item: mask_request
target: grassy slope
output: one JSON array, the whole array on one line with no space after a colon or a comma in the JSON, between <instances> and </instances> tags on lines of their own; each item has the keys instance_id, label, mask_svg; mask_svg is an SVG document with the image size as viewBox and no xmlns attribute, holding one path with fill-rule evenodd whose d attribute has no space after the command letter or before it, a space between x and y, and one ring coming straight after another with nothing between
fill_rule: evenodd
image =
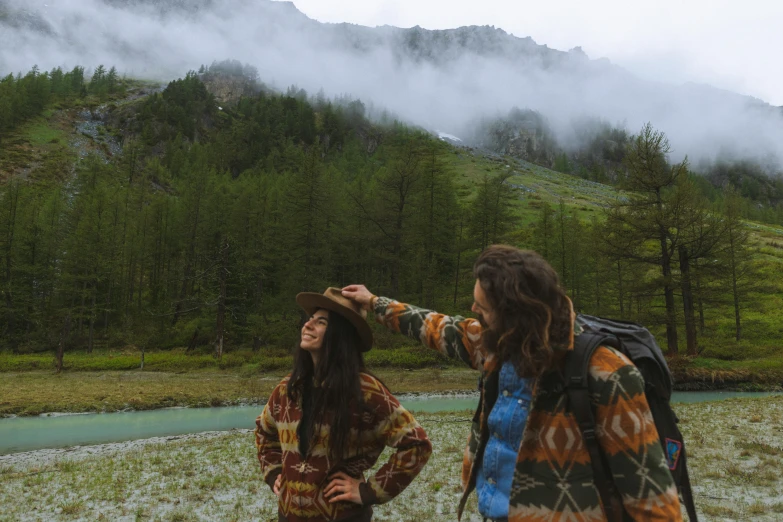
<instances>
[{"instance_id":1,"label":"grassy slope","mask_svg":"<svg viewBox=\"0 0 783 522\"><path fill-rule=\"evenodd\" d=\"M76 125L84 120L81 112L110 104L122 105L137 99L142 89L153 89L158 85L147 81L133 80L123 81L126 88L125 94L116 94L101 102L96 96L90 95L83 98L65 99L51 106L40 115L27 121L3 138L0 150L0 183L17 176L38 182L59 181L70 172L73 162L92 151L106 156L108 136L92 136L79 130ZM54 171L58 172L54 180L50 173ZM98 131L103 134L102 126L98 125ZM62 168L51 168L53 163Z\"/></svg>"},{"instance_id":2,"label":"grassy slope","mask_svg":"<svg viewBox=\"0 0 783 522\"><path fill-rule=\"evenodd\" d=\"M22 125L3 139L3 146L0 150L0 182L15 176L33 177L38 169L44 166L48 160L54 160L58 155L68 157L72 156L72 151L67 141L67 132L64 120L61 116L62 111L52 109Z\"/></svg>"},{"instance_id":3,"label":"grassy slope","mask_svg":"<svg viewBox=\"0 0 783 522\"><path fill-rule=\"evenodd\" d=\"M474 149L454 149L448 157L450 166L455 172L458 186L469 190L482 180L485 174L494 175L505 173L511 173L508 183L516 188L517 197L514 210L522 227L532 224L537 218L541 204L545 201L555 208L561 200L585 220L616 199L623 194L610 186L589 181L506 156L490 155Z\"/></svg>"}]
</instances>

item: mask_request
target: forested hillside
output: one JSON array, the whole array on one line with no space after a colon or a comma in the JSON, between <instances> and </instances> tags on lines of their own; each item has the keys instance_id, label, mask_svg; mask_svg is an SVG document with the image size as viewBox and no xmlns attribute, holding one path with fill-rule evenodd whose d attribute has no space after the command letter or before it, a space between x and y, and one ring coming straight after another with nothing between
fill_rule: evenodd
<instances>
[{"instance_id":1,"label":"forested hillside","mask_svg":"<svg viewBox=\"0 0 783 522\"><path fill-rule=\"evenodd\" d=\"M603 133L603 126L627 126L626 133L635 133L647 121L670 136L677 161L687 153L701 172L701 160L761 160L764 172L780 173L783 154L783 110L758 99L700 84L678 85L675 77L651 82L599 56L589 57L579 46L569 50L552 48L553 41L534 41L529 35L506 32L517 22L509 19L504 28L492 26L469 26L437 30L419 27L361 26L348 23L322 23L307 16L291 2L267 0L84 0L77 2L27 2L23 0L0 0L0 32L5 36L0 51L0 74L28 70L35 62L46 70L66 62L92 68L110 63L136 77L170 80L201 63L224 59L227 54L262 71L265 80L280 90L296 84L313 94L322 89L331 96L349 93L399 115L404 121L457 136L467 141L483 119L496 120L512 134L477 140L486 144L509 145L508 152L521 151L523 159L554 167L554 159L564 152L579 156L570 159L577 175L583 170L593 178L611 175L611 163L622 150L621 136ZM515 106L547 123L531 128L528 118L519 119ZM532 141L534 154L528 155L526 143ZM748 180L747 192L754 193L753 180Z\"/></svg>"},{"instance_id":2,"label":"forested hillside","mask_svg":"<svg viewBox=\"0 0 783 522\"><path fill-rule=\"evenodd\" d=\"M494 152L533 162L559 171L602 183L617 184L625 170L625 158L632 136L628 129L594 118L583 117L573 124L574 135L567 144L557 137L545 116L539 112L514 108L505 118L485 119L476 126L470 141ZM719 154L709 161L703 158L688 167L698 175L699 190L713 203L721 200L723 188L732 187L748 202L743 211L744 217L770 224L783 225L783 173L775 158L753 158Z\"/></svg>"},{"instance_id":3,"label":"forested hillside","mask_svg":"<svg viewBox=\"0 0 783 522\"><path fill-rule=\"evenodd\" d=\"M68 73L35 71L0 81L0 341L2 348L18 353L107 349L213 351L289 349L295 339L300 315L293 298L297 292L360 282L380 293L450 312L469 310L472 260L487 245L502 241L540 251L555 265L579 311L640 321L652 327L671 353L702 354L698 366L741 371L780 370L780 321L783 229L745 222L761 207L735 190L710 190L686 165L667 163L665 136L648 126L626 140L614 187L481 150L454 146L401 123L380 124L369 120L361 100L328 100L294 88L283 94L260 88L230 104L217 100L201 78L219 71L205 69L160 88L117 77L115 69L99 69L89 82L79 67ZM380 336L381 349L401 342Z\"/></svg>"}]
</instances>

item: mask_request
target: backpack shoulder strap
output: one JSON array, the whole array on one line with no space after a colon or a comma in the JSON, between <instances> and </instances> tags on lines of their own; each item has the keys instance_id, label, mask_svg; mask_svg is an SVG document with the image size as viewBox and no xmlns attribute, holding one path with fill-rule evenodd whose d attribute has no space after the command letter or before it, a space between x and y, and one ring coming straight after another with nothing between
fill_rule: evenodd
<instances>
[{"instance_id":1,"label":"backpack shoulder strap","mask_svg":"<svg viewBox=\"0 0 783 522\"><path fill-rule=\"evenodd\" d=\"M564 373L569 404L569 408L578 422L585 446L589 453L595 482L608 522L621 521L624 517L624 510L621 502L615 491L614 484L598 442L595 431L596 423L589 394L588 385L589 362L596 349L603 344L615 345L618 341L615 337L602 334L582 333L576 337L574 349L567 358Z\"/></svg>"},{"instance_id":2,"label":"backpack shoulder strap","mask_svg":"<svg viewBox=\"0 0 783 522\"><path fill-rule=\"evenodd\" d=\"M689 476L687 465L687 460L684 447L683 445L681 458L683 468L682 473L682 477L680 485L682 497L690 522L698 522L698 518L695 506L694 498Z\"/></svg>"}]
</instances>

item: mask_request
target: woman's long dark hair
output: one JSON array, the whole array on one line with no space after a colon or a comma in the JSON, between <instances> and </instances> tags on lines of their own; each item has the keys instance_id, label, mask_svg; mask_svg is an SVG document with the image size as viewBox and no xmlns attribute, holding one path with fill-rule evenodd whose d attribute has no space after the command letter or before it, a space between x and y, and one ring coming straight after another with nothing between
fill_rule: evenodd
<instances>
[{"instance_id":1,"label":"woman's long dark hair","mask_svg":"<svg viewBox=\"0 0 783 522\"><path fill-rule=\"evenodd\" d=\"M301 401L302 409L305 414L297 430L303 457L314 440L315 427L321 425L330 425L328 450L331 457L339 461L347 454L350 435L352 413L364 407L359 374L366 371L361 349L362 342L357 330L349 321L337 313L329 311L328 323L322 343L318 365L314 365L310 353L298 346L295 354L294 369L287 385L287 396L294 401Z\"/></svg>"},{"instance_id":2,"label":"woman's long dark hair","mask_svg":"<svg viewBox=\"0 0 783 522\"><path fill-rule=\"evenodd\" d=\"M545 259L535 252L504 245L492 245L481 253L474 266L474 275L479 282L494 313L496 324L493 329L484 331L482 342L487 350L499 354L504 361L512 361L519 375L523 377L539 377L552 368L559 355L554 348L568 344L571 332L571 307L565 292L560 285L557 273Z\"/></svg>"}]
</instances>

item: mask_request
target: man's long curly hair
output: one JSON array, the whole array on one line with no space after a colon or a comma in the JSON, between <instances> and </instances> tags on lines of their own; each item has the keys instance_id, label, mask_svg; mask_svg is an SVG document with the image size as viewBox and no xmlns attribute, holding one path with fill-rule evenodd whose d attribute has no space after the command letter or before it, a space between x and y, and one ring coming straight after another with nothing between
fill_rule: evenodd
<instances>
[{"instance_id":1,"label":"man's long curly hair","mask_svg":"<svg viewBox=\"0 0 783 522\"><path fill-rule=\"evenodd\" d=\"M571 306L565 292L561 287L557 273L545 259L535 252L504 245L492 245L483 251L475 263L473 272L485 294L494 318L491 328L485 328L482 341L487 350L500 356L503 361L512 361L520 376L528 378L539 377L554 367L560 355L554 347L566 345L570 341L571 323Z\"/></svg>"}]
</instances>

